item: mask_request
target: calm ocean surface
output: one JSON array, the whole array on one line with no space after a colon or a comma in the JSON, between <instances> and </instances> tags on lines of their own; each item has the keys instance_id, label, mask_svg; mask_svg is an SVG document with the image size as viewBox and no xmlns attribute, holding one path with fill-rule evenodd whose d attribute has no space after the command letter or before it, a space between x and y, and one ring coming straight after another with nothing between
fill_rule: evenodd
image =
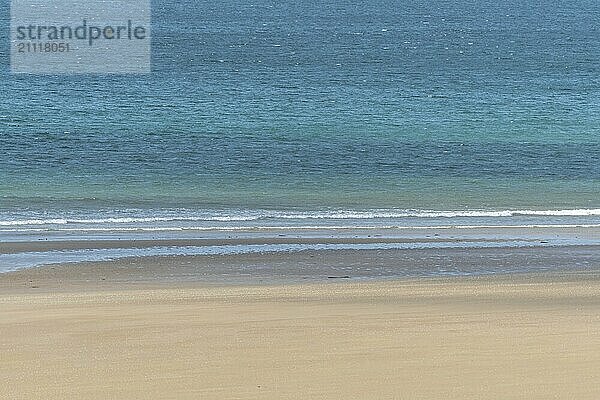
<instances>
[{"instance_id":1,"label":"calm ocean surface","mask_svg":"<svg viewBox=\"0 0 600 400\"><path fill-rule=\"evenodd\" d=\"M71 227L128 228L263 224L390 224L403 225L441 224L600 223L600 2L592 0L522 2L514 0L430 1L336 1L328 4L272 1L177 1L153 0L153 74L138 76L33 76L9 74L8 39L2 36L0 96L0 229L6 235L22 229L59 229ZM0 16L7 24L8 6L2 3Z\"/></svg>"}]
</instances>

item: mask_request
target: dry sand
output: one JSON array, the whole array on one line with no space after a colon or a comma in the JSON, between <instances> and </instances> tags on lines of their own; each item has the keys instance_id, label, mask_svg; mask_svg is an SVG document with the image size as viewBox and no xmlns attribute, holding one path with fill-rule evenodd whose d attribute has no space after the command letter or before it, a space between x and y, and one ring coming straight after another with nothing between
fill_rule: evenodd
<instances>
[{"instance_id":1,"label":"dry sand","mask_svg":"<svg viewBox=\"0 0 600 400\"><path fill-rule=\"evenodd\" d=\"M600 395L600 278L595 274L518 275L483 278L423 279L388 282L309 284L261 286L208 286L197 283L101 287L95 283L71 285L64 279L58 292L37 274L38 289L21 286L0 293L0 399L467 399L551 399L597 399Z\"/></svg>"}]
</instances>

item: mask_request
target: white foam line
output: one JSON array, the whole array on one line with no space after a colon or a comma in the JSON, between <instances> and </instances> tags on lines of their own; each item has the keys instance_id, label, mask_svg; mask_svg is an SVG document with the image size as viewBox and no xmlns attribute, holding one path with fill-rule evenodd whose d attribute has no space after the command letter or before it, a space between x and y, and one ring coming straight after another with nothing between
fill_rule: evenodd
<instances>
[{"instance_id":1,"label":"white foam line","mask_svg":"<svg viewBox=\"0 0 600 400\"><path fill-rule=\"evenodd\" d=\"M200 215L186 215L186 210L167 216L154 216L150 217L138 216L95 218L70 218L62 216L44 219L38 218L0 220L0 226L55 225L78 224L100 224L113 223L117 224L188 221L220 221L224 222L251 221L266 219L302 220L309 219L383 219L406 218L453 218L492 217L563 216L600 216L600 209L526 210L497 210L447 211L403 209L373 209L371 210L342 210L294 212L259 210L241 210L237 213L233 211L203 210ZM161 209L155 211L161 214Z\"/></svg>"},{"instance_id":2,"label":"white foam line","mask_svg":"<svg viewBox=\"0 0 600 400\"><path fill-rule=\"evenodd\" d=\"M419 230L478 229L506 229L539 228L543 229L548 228L600 228L600 224L527 224L525 225L443 225L421 226L395 226L391 225L381 226L374 225L362 226L327 225L305 226L256 226L234 227L168 227L146 228L141 227L121 228L116 227L112 228L29 228L15 230L9 229L0 229L0 233L39 232L145 232L195 231L245 231L268 230L341 230Z\"/></svg>"}]
</instances>

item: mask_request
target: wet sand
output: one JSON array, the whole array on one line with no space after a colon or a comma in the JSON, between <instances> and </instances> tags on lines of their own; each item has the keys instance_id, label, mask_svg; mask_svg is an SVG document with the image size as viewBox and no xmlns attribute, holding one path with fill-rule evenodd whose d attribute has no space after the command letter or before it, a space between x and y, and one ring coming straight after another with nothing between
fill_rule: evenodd
<instances>
[{"instance_id":1,"label":"wet sand","mask_svg":"<svg viewBox=\"0 0 600 400\"><path fill-rule=\"evenodd\" d=\"M197 285L270 285L324 283L339 280L357 281L372 280L385 280L453 276L468 276L519 273L543 273L553 271L571 272L600 270L600 246L571 246L504 248L395 249L387 250L310 250L294 252L273 252L223 255L137 257L98 262L88 262L52 265L0 274L0 293L20 292L24 290L59 292L67 287L80 290L143 287L162 287L166 285L192 286Z\"/></svg>"},{"instance_id":2,"label":"wet sand","mask_svg":"<svg viewBox=\"0 0 600 400\"><path fill-rule=\"evenodd\" d=\"M598 226L561 226L557 225L535 226L463 226L364 228L355 227L317 228L284 227L252 228L233 230L227 228L197 231L191 230L157 232L149 233L144 231L112 232L96 232L76 231L69 236L64 232L44 231L18 235L0 242L0 254L14 254L22 252L88 249L125 249L161 246L204 246L227 245L284 244L339 244L394 243L433 243L438 242L455 243L492 241L497 242L520 240L535 242L545 241L559 238L574 241L600 241L600 230Z\"/></svg>"}]
</instances>

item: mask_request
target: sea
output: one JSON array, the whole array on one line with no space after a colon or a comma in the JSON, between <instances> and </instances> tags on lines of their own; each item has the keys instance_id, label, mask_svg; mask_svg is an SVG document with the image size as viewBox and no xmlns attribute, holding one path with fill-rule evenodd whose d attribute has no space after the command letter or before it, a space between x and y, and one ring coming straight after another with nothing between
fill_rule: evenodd
<instances>
[{"instance_id":1,"label":"sea","mask_svg":"<svg viewBox=\"0 0 600 400\"><path fill-rule=\"evenodd\" d=\"M371 227L585 225L600 225L600 3L596 0L441 0L300 2L259 0L152 0L152 65L150 74L27 75L10 73L8 30L0 31L0 242L80 237L125 237L132 232L201 232L212 229ZM1 2L0 23L8 27L9 3Z\"/></svg>"}]
</instances>

